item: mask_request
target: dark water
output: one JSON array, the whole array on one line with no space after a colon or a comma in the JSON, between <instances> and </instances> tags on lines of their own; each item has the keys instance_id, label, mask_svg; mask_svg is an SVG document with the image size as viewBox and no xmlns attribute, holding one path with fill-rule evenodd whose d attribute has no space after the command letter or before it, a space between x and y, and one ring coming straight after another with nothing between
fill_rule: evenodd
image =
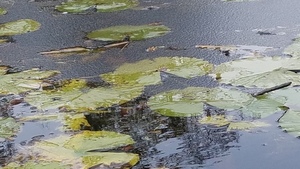
<instances>
[{"instance_id":1,"label":"dark water","mask_svg":"<svg viewBox=\"0 0 300 169\"><path fill-rule=\"evenodd\" d=\"M251 2L222 2L218 0L191 0L187 1L175 0L160 0L140 1L140 6L159 6L158 10L129 10L111 13L97 13L85 15L65 15L54 12L52 6L59 1L38 1L18 0L14 1L2 0L0 5L8 8L8 14L0 17L0 23L25 18L29 18L39 21L42 25L40 30L27 34L14 36L15 43L0 46L0 63L25 69L36 67L44 69L56 69L62 72L61 78L71 78L87 76L94 76L113 70L123 63L162 56L189 56L204 59L216 64L235 59L237 56L225 56L216 51L201 50L193 47L198 44L225 45L248 45L269 46L279 49L268 55L281 55L282 49L286 47L300 31L300 0L263 0ZM196 118L178 118L164 117L148 110L138 110L134 108L127 111L126 116L114 113L103 115L85 114L93 130L107 129L130 134L137 143L132 151L141 154L141 162L133 168L148 168L163 167L172 168L249 169L257 168L266 169L280 169L284 168L297 169L300 164L298 157L300 147L299 140L283 132L277 127L276 120L277 114L267 120L273 123L272 127L264 128L259 131L247 132L228 132L199 125ZM66 58L54 58L40 55L38 52L75 46L85 46L88 42L84 39L86 32L105 27L124 24L146 24L154 22L161 22L172 29L172 32L164 36L139 42L132 42L124 51L113 50L94 56L84 56L76 55ZM23 128L14 141L15 146L32 141L32 137L37 136L42 139L57 135L61 132L57 128L60 124L49 122L27 122L23 124ZM173 86L174 82L166 82L161 86L151 86L147 88L147 94L151 95L164 90L172 88L190 86L213 86L217 85L208 78L203 77L198 79L191 79L190 83ZM187 50L160 50L150 53L145 51L148 47L161 45L174 47L185 48ZM29 107L19 105L14 108L15 114L30 112ZM276 35L259 35L257 31L265 31L274 33ZM11 150L6 150L7 160L12 155ZM11 145L6 145L6 149L11 149ZM0 146L0 152L6 152Z\"/></svg>"}]
</instances>

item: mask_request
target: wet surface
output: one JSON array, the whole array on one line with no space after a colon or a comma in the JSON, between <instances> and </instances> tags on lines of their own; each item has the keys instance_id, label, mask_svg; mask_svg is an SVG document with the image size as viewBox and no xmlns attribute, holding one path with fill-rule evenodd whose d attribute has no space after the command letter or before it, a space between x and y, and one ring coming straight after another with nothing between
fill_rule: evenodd
<instances>
[{"instance_id":1,"label":"wet surface","mask_svg":"<svg viewBox=\"0 0 300 169\"><path fill-rule=\"evenodd\" d=\"M26 18L34 19L43 25L40 30L26 34L13 36L12 43L0 45L0 64L26 69L34 67L40 67L46 70L52 69L59 70L63 73L59 78L71 78L97 76L102 73L112 71L123 63L162 56L189 56L204 59L217 64L237 58L237 55L229 55L213 50L196 49L194 45L247 45L266 46L278 49L266 55L280 55L283 48L287 46L300 31L299 7L300 3L298 0L287 0L283 3L278 0L264 0L238 3L230 2L226 3L219 0L191 0L187 2L178 0L164 0L140 1L140 7L135 9L110 13L95 13L91 12L86 15L77 15L61 14L53 11L53 5L58 4L59 0L55 1L45 0L15 0L5 0L0 2L0 6L7 7L9 12L1 17L1 23ZM90 130L110 130L130 134L136 142L131 152L139 153L142 161L133 168L153 168L157 167L176 168L228 168L235 169L268 168L279 169L283 168L296 169L300 163L298 157L300 145L298 139L281 131L277 126L278 113L268 119L264 119L272 124L273 126L250 132L242 131L227 131L222 128L211 128L198 124L198 117L184 118L178 118L164 117L143 107L142 101L123 105L109 114L93 114L85 113L86 118L91 126ZM56 58L39 54L39 52L76 46L91 46L101 44L85 39L86 32L111 26L126 24L146 24L154 22L161 22L172 29L172 32L164 36L143 41L133 42L124 50L114 49L104 53L84 55L75 55L67 57ZM52 120L43 122L24 122L21 130L14 140L0 140L0 164L8 162L16 149L40 139L45 139L59 135L62 132L58 129L61 124ZM145 93L147 96L156 94L165 90L190 86L200 86L213 87L219 85L209 77L199 77L188 80L165 75L169 77L162 85L148 86ZM37 112L25 104L12 105L13 113L7 102L1 102L1 112L15 117ZM186 50L157 50L149 53L145 50L152 46L164 46L174 48L183 48Z\"/></svg>"}]
</instances>

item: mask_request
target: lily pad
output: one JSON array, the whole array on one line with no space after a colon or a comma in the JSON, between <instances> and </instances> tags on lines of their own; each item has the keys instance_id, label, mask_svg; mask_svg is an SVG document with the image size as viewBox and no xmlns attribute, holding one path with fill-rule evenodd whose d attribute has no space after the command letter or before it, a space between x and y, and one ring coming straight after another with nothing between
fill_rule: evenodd
<instances>
[{"instance_id":1,"label":"lily pad","mask_svg":"<svg viewBox=\"0 0 300 169\"><path fill-rule=\"evenodd\" d=\"M254 118L259 118L267 116L279 110L279 107L283 105L282 103L275 100L270 99L266 98L255 98L248 94L237 90L221 88L213 88L193 87L189 87L181 90L173 90L161 93L151 97L148 103L151 109L163 115L168 116L173 116L177 117L184 116L190 116L199 115L203 114L203 102L204 102L222 109L233 110L237 109L250 116Z\"/></svg>"},{"instance_id":2,"label":"lily pad","mask_svg":"<svg viewBox=\"0 0 300 169\"><path fill-rule=\"evenodd\" d=\"M297 39L294 39L293 43L284 49L283 53L287 55L290 55L294 57L298 57L299 59L300 55L300 38L295 38Z\"/></svg>"},{"instance_id":3,"label":"lily pad","mask_svg":"<svg viewBox=\"0 0 300 169\"><path fill-rule=\"evenodd\" d=\"M15 35L22 34L35 31L39 29L41 25L40 24L39 22L29 19L23 19L15 21L5 23L0 25L0 36L11 36Z\"/></svg>"},{"instance_id":4,"label":"lily pad","mask_svg":"<svg viewBox=\"0 0 300 169\"><path fill-rule=\"evenodd\" d=\"M134 144L134 142L132 138L128 135L126 135L118 133L106 131L85 131L83 132L75 135L70 138L64 145L65 148L72 149L76 152L84 152L94 150L101 150L105 149L106 150L128 145L133 144Z\"/></svg>"},{"instance_id":5,"label":"lily pad","mask_svg":"<svg viewBox=\"0 0 300 169\"><path fill-rule=\"evenodd\" d=\"M300 100L300 88L298 87L290 87L292 88L287 88L279 90L277 90L267 95L267 97L272 98L270 99L275 99L283 103L285 105L283 106L290 107L288 108L296 111L300 111L299 98Z\"/></svg>"},{"instance_id":6,"label":"lily pad","mask_svg":"<svg viewBox=\"0 0 300 169\"><path fill-rule=\"evenodd\" d=\"M11 118L6 118L2 117L1 119L0 117L0 138L9 138L16 134L18 132L20 128L20 124L15 121L15 119Z\"/></svg>"},{"instance_id":7,"label":"lily pad","mask_svg":"<svg viewBox=\"0 0 300 169\"><path fill-rule=\"evenodd\" d=\"M200 123L203 124L208 124L220 127L221 126L228 125L227 131L234 130L250 130L254 128L270 126L270 124L267 124L267 123L255 120L253 121L234 121L231 116L217 115L215 116L205 117L199 120Z\"/></svg>"},{"instance_id":8,"label":"lily pad","mask_svg":"<svg viewBox=\"0 0 300 169\"><path fill-rule=\"evenodd\" d=\"M73 79L60 88L48 91L47 90L41 91L31 92L25 97L25 101L38 108L44 110L52 110L57 109L63 107L69 110L75 110L78 112L93 111L100 112L97 109L101 107L109 107L115 104L121 104L131 100L137 97L142 93L143 89L142 87L135 88L123 87L125 88L115 87L103 87L91 88L86 85L86 81L84 80Z\"/></svg>"},{"instance_id":9,"label":"lily pad","mask_svg":"<svg viewBox=\"0 0 300 169\"><path fill-rule=\"evenodd\" d=\"M214 73L212 76L218 77L219 81L223 83L231 84L236 85L243 85L247 87L254 87L266 88L281 84L287 82L293 82L293 85L297 85L300 84L300 80L299 75L288 70L298 69L300 65L298 59L294 58L267 57L262 57L258 58L250 58L232 61L230 62L224 63L215 67Z\"/></svg>"},{"instance_id":10,"label":"lily pad","mask_svg":"<svg viewBox=\"0 0 300 169\"><path fill-rule=\"evenodd\" d=\"M152 60L148 59L139 61L135 63L126 63L119 67L114 72L101 75L101 78L106 81L113 84L120 85L136 86L140 85L140 86L157 84L161 82L160 71L167 72L181 77L188 78L205 75L213 69L213 65L208 62L201 59L192 58L186 57L160 57Z\"/></svg>"},{"instance_id":11,"label":"lily pad","mask_svg":"<svg viewBox=\"0 0 300 169\"><path fill-rule=\"evenodd\" d=\"M63 165L71 165L71 168L89 168L94 166L103 165L109 166L111 169L113 165L127 165L132 166L136 164L139 160L139 155L130 153L98 152L86 152L86 150L93 150L101 148L109 149L114 148L125 145L132 144L133 140L127 135L112 132L104 131L88 131L80 134L74 135L71 139L67 136L62 136L44 141L37 142L32 146L23 147L24 151L22 155L33 156L34 159L48 162L54 161L59 162Z\"/></svg>"},{"instance_id":12,"label":"lily pad","mask_svg":"<svg viewBox=\"0 0 300 169\"><path fill-rule=\"evenodd\" d=\"M130 36L130 40L136 41L138 40L142 40L146 39L160 36L164 35L169 32L170 32L170 28L167 28L169 27L162 25L151 24L147 25L141 25L137 26L129 25L115 26L97 30L91 32L86 35L89 39L105 41L119 41L123 40L125 36Z\"/></svg>"},{"instance_id":13,"label":"lily pad","mask_svg":"<svg viewBox=\"0 0 300 169\"><path fill-rule=\"evenodd\" d=\"M108 0L69 0L66 2L64 2L60 5L58 5L54 8L57 8L55 9L61 12L76 13L83 13L88 11L89 10L95 10L98 12L111 12L129 9L130 8L132 8L138 5L138 0L112 0L114 1Z\"/></svg>"},{"instance_id":14,"label":"lily pad","mask_svg":"<svg viewBox=\"0 0 300 169\"><path fill-rule=\"evenodd\" d=\"M0 8L0 15L3 15L7 13L7 12L4 8Z\"/></svg>"},{"instance_id":15,"label":"lily pad","mask_svg":"<svg viewBox=\"0 0 300 169\"><path fill-rule=\"evenodd\" d=\"M90 125L85 117L82 113L78 114L73 114L67 113L69 114L65 115L64 120L64 126L65 130L69 130L76 131L80 130L84 127L90 127Z\"/></svg>"},{"instance_id":16,"label":"lily pad","mask_svg":"<svg viewBox=\"0 0 300 169\"><path fill-rule=\"evenodd\" d=\"M299 123L300 117L300 111L288 110L285 114L280 120L279 123L282 129L283 130L289 133L298 137L299 135L300 137L300 127Z\"/></svg>"},{"instance_id":17,"label":"lily pad","mask_svg":"<svg viewBox=\"0 0 300 169\"><path fill-rule=\"evenodd\" d=\"M24 164L19 164L16 162L9 163L8 165L3 168L6 169L13 169L17 168L22 169L54 169L71 169L71 165L65 165L60 163L62 162L52 161L28 161Z\"/></svg>"},{"instance_id":18,"label":"lily pad","mask_svg":"<svg viewBox=\"0 0 300 169\"><path fill-rule=\"evenodd\" d=\"M6 94L10 93L17 94L28 91L34 89L36 90L42 88L44 79L51 77L59 73L58 71L41 71L37 69L30 69L32 70L28 70L16 73L0 75L0 94Z\"/></svg>"}]
</instances>

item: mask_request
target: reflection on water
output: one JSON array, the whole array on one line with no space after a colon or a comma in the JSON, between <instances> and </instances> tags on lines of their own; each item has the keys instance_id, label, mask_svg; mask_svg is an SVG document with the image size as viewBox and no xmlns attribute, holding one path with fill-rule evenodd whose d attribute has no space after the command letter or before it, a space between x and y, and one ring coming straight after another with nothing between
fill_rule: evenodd
<instances>
[{"instance_id":1,"label":"reflection on water","mask_svg":"<svg viewBox=\"0 0 300 169\"><path fill-rule=\"evenodd\" d=\"M177 117L167 117L157 114L146 108L140 108L143 106L138 106L140 109L126 105L128 107L123 107L118 110L111 113L101 114L84 114L91 125L92 130L112 130L131 135L136 142L136 143L132 152L140 154L141 158L140 163L133 167L134 169L145 168L167 167L168 168L191 168L205 166L205 160L214 158L217 161L219 157L229 154L227 151L231 148L236 146L239 136L238 132L232 131L227 131L227 126L217 127L201 125L198 121L198 117L179 118Z\"/></svg>"}]
</instances>

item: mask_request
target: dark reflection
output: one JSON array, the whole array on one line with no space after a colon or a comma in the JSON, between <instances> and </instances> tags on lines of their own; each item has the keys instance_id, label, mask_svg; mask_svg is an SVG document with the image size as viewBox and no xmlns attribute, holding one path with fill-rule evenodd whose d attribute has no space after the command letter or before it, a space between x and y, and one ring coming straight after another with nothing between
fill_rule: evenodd
<instances>
[{"instance_id":1,"label":"dark reflection","mask_svg":"<svg viewBox=\"0 0 300 169\"><path fill-rule=\"evenodd\" d=\"M14 148L14 144L9 141L5 139L0 138L0 166L2 166L8 162L6 161L9 161L13 155L15 150Z\"/></svg>"},{"instance_id":2,"label":"dark reflection","mask_svg":"<svg viewBox=\"0 0 300 169\"><path fill-rule=\"evenodd\" d=\"M224 156L231 147L235 147L234 143L238 142L239 134L234 131L227 131L228 125L218 127L207 125L201 125L198 121L200 117L190 117L186 118L182 117L168 117L162 116L148 109L145 105L146 99L144 98L136 101L112 108L110 113L94 114L96 113L86 113L85 116L90 124L92 130L109 130L131 135L136 142L134 146L126 149L125 150L126 151L140 154L141 160L133 169L162 167L173 168L192 168L204 166L205 160ZM115 151L124 151L123 147L122 149L118 149Z\"/></svg>"}]
</instances>

